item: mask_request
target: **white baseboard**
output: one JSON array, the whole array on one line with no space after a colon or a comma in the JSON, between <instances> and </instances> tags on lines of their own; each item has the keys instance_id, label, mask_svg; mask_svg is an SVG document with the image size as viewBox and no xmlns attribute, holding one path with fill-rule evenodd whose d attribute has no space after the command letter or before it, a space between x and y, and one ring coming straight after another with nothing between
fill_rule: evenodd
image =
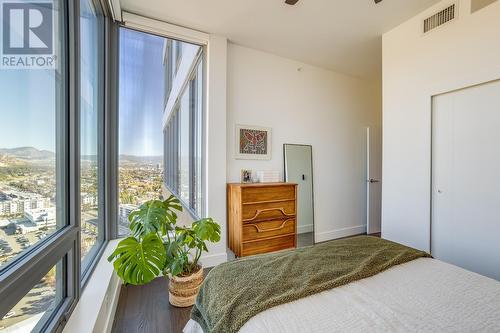
<instances>
[{"instance_id":1,"label":"white baseboard","mask_svg":"<svg viewBox=\"0 0 500 333\"><path fill-rule=\"evenodd\" d=\"M366 233L366 225L361 225L357 226L351 227L346 228L338 229L330 231L318 233L316 235L316 242L322 242L331 240L339 238L351 236Z\"/></svg>"},{"instance_id":2,"label":"white baseboard","mask_svg":"<svg viewBox=\"0 0 500 333\"><path fill-rule=\"evenodd\" d=\"M200 258L200 262L204 268L210 267L214 267L222 263L227 262L227 253L223 252L225 253L214 254L203 256Z\"/></svg>"},{"instance_id":3,"label":"white baseboard","mask_svg":"<svg viewBox=\"0 0 500 333\"><path fill-rule=\"evenodd\" d=\"M297 228L297 233L299 234L312 232L314 231L313 224L308 224L310 225L298 225Z\"/></svg>"}]
</instances>

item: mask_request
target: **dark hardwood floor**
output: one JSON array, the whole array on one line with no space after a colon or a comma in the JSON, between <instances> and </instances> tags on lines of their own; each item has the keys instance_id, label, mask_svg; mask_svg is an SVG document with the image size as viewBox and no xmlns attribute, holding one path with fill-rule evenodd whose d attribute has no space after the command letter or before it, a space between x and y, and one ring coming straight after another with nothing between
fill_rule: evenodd
<instances>
[{"instance_id":1,"label":"dark hardwood floor","mask_svg":"<svg viewBox=\"0 0 500 333\"><path fill-rule=\"evenodd\" d=\"M157 278L152 282L143 286L122 286L119 300L112 331L114 333L180 333L190 318L191 307L187 308L178 308L171 306L168 300L168 278ZM205 269L205 276L211 269Z\"/></svg>"}]
</instances>

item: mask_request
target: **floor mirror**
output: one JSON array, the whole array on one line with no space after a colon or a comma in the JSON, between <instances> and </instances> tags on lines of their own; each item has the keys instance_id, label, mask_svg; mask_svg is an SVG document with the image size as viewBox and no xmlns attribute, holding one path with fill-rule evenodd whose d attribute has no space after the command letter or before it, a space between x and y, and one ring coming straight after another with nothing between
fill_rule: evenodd
<instances>
[{"instance_id":1,"label":"floor mirror","mask_svg":"<svg viewBox=\"0 0 500 333\"><path fill-rule=\"evenodd\" d=\"M314 221L314 197L313 174L312 149L312 145L290 144L284 144L283 148L284 160L284 181L298 184L297 203L297 247L309 246L315 244Z\"/></svg>"}]
</instances>

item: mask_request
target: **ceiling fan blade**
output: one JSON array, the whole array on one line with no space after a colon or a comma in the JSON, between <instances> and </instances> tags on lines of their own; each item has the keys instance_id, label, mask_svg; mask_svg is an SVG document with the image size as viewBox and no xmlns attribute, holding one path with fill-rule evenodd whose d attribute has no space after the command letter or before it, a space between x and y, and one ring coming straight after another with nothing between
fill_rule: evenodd
<instances>
[{"instance_id":1,"label":"ceiling fan blade","mask_svg":"<svg viewBox=\"0 0 500 333\"><path fill-rule=\"evenodd\" d=\"M374 0L377 5L379 3L383 1L381 0Z\"/></svg>"},{"instance_id":2,"label":"ceiling fan blade","mask_svg":"<svg viewBox=\"0 0 500 333\"><path fill-rule=\"evenodd\" d=\"M294 5L300 0L285 0L285 3L289 5Z\"/></svg>"}]
</instances>

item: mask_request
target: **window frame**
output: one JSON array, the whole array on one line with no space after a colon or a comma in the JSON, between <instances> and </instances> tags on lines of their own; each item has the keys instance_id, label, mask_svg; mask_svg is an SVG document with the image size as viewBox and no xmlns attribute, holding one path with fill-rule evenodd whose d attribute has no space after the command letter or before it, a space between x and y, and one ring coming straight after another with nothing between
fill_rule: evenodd
<instances>
[{"instance_id":1,"label":"window frame","mask_svg":"<svg viewBox=\"0 0 500 333\"><path fill-rule=\"evenodd\" d=\"M2 317L16 305L47 273L54 266L62 259L66 257L65 266L64 298L61 304L53 313L50 320L43 323L43 331L53 331L65 323L68 313L72 311L79 296L79 271L80 267L78 254L79 228L78 209L79 203L74 199L79 199L79 165L79 143L78 135L80 94L79 71L79 7L75 0L70 1L60 1L62 14L66 19L60 26L64 43L63 80L62 85L65 97L57 99L57 103L62 101L61 110L65 110L57 119L60 126L56 127L56 132L63 130L62 139L58 138L57 152L64 153L57 161L56 165L57 175L63 179L57 183L61 203L63 210L64 226L26 252L9 265L0 274L0 295L2 299L0 306L0 316Z\"/></svg>"},{"instance_id":2,"label":"window frame","mask_svg":"<svg viewBox=\"0 0 500 333\"><path fill-rule=\"evenodd\" d=\"M200 47L186 81L183 87L180 91L173 110L163 125L165 129L173 125L174 129L171 143L175 149L170 152L172 164L170 171L174 180L169 184L167 176L164 180L164 185L166 189L177 197L184 208L190 215L195 220L202 218L206 214L205 199L200 202L200 210L198 213L194 204L196 201L196 193L195 184L200 183L204 199L206 196L205 175L206 165L206 148L201 142L201 174L196 177L195 164L198 139L196 130L196 126L199 125L201 129L201 139L206 138L206 55L206 47L195 43ZM180 128L179 119L180 108L182 97L189 87L189 153L189 169L188 173L189 187L189 202L187 202L180 197L179 184L180 186L179 176L180 172L179 155L180 151L179 132ZM202 104L201 117L197 117L196 113L197 103L196 97L202 98ZM202 80L203 88L200 92L197 86L198 80ZM199 77L198 68L202 64L201 78Z\"/></svg>"},{"instance_id":3,"label":"window frame","mask_svg":"<svg viewBox=\"0 0 500 333\"><path fill-rule=\"evenodd\" d=\"M206 102L206 50L202 48L202 52L198 55L199 57L196 61L193 70L193 76L197 78L189 82L192 83L190 91L193 95L191 98L193 104L191 109L192 115L192 122L193 142L192 149L193 153L191 157L192 159L190 166L192 168L191 183L193 188L190 192L191 202L193 205L193 210L196 212L195 204L199 205L199 209L202 215L206 214L205 200L203 200L206 196L205 176L206 164L206 152L203 138L206 138ZM200 165L201 171L199 175L197 173L195 167L197 154L198 150L201 154L200 159ZM197 185L200 184L202 196L202 200L197 201ZM201 66L201 77L199 77L198 66ZM200 80L202 84L202 88L200 91L198 84ZM201 102L199 105L197 97L201 98ZM201 110L196 109L201 103ZM198 127L201 131L197 131ZM200 134L200 138L196 136Z\"/></svg>"},{"instance_id":4,"label":"window frame","mask_svg":"<svg viewBox=\"0 0 500 333\"><path fill-rule=\"evenodd\" d=\"M125 11L121 12L121 21L120 26L126 28L152 34L174 40L188 43L200 46L200 52L203 56L203 77L202 112L203 116L202 133L203 138L202 149L202 173L201 177L202 191L202 215L207 214L208 208L207 195L208 197L207 172L207 147L208 133L207 129L208 123L208 87L209 83L208 74L208 63L209 45L211 38L209 34L199 31L142 16ZM192 211L183 201L180 202L193 219L198 219L197 213ZM173 193L178 192L172 192L172 188L164 182L165 189ZM168 122L168 118L172 116L174 109L172 109L172 113L166 119L164 116L164 125ZM118 216L116 224L118 227Z\"/></svg>"},{"instance_id":5,"label":"window frame","mask_svg":"<svg viewBox=\"0 0 500 333\"><path fill-rule=\"evenodd\" d=\"M38 323L34 329L45 332L61 331L75 307L85 286L110 239L116 238L117 219L118 213L113 204L117 197L117 180L114 169L117 165L117 135L115 118L117 103L117 68L113 59L117 54L117 25L109 16L109 9L104 7L100 1L90 0L102 14L104 19L104 57L99 63L103 62L104 82L100 92L104 94L102 115L98 122L99 139L103 141L98 173L103 177L99 181L98 190L101 196L100 205L104 208L100 218L99 226L102 230L102 238L90 255L89 264L83 271L81 255L80 134L80 0L60 0L60 17L64 18L59 26L63 48L62 75L61 90L56 89L56 93L63 92L65 96L57 96L56 132L57 140L56 150L61 157L56 160L58 204L62 209L62 227L23 253L0 272L0 319L12 309L59 262L63 262L62 300L47 319Z\"/></svg>"},{"instance_id":6,"label":"window frame","mask_svg":"<svg viewBox=\"0 0 500 333\"><path fill-rule=\"evenodd\" d=\"M114 199L117 195L118 180L114 169L118 159L113 155L117 153L117 142L115 135L117 126L113 121L113 117L108 115L116 113L117 103L117 76L118 71L115 60L118 54L118 34L117 26L106 14L106 9L94 0L90 0L94 6L103 16L103 39L101 44L103 48L102 57L103 62L99 66L102 71L103 86L101 92L103 96L100 107L101 111L98 119L98 143L105 142L99 145L98 152L98 187L99 213L97 242L81 263L81 288L84 289L105 249L109 240L116 238L118 222L114 222L118 217L118 212L114 205ZM83 267L84 261L87 265Z\"/></svg>"},{"instance_id":7,"label":"window frame","mask_svg":"<svg viewBox=\"0 0 500 333\"><path fill-rule=\"evenodd\" d=\"M126 12L124 12L123 21L118 25L118 29L123 28L154 35L164 38L171 42L166 47L166 56L174 58L173 68L166 68L166 72L174 78L177 74L182 57L182 42L200 46L189 73L187 81L180 91L179 96L172 111L164 121L162 130L164 134L163 142L164 146L163 152L165 161L165 154L168 149L165 145L165 135L171 136L170 144L174 147L179 147L179 106L182 94L197 74L198 64L202 63L201 79L203 88L201 92L202 103L201 120L201 137L206 139L207 99L207 55L209 38L207 34L180 27L163 22L150 19ZM202 143L201 172L200 179L202 191L201 213L196 212L188 203L181 199L178 189L180 183L178 178L179 170L179 154L173 154L169 159L170 172L164 172L164 178L163 185L165 189L173 194L179 199L181 204L194 220L202 218L206 213L207 206L206 201L207 192L206 179L206 145ZM117 213L114 218L117 222L112 226L116 236L120 236L118 232L119 214ZM117 105L114 123L119 124L119 109ZM113 203L118 211L119 203L118 194ZM113 167L117 175L119 170L118 160ZM166 108L168 101L168 95L164 100L164 108ZM167 84L165 86L170 92L172 87ZM193 184L191 174L188 181ZM114 140L119 141L117 132ZM115 82L119 82L118 73ZM190 197L194 191L191 187ZM118 142L114 148L118 150ZM190 118L193 112L189 110ZM119 32L116 37L119 41ZM163 58L164 65L167 59ZM192 146L190 142L190 151Z\"/></svg>"}]
</instances>

